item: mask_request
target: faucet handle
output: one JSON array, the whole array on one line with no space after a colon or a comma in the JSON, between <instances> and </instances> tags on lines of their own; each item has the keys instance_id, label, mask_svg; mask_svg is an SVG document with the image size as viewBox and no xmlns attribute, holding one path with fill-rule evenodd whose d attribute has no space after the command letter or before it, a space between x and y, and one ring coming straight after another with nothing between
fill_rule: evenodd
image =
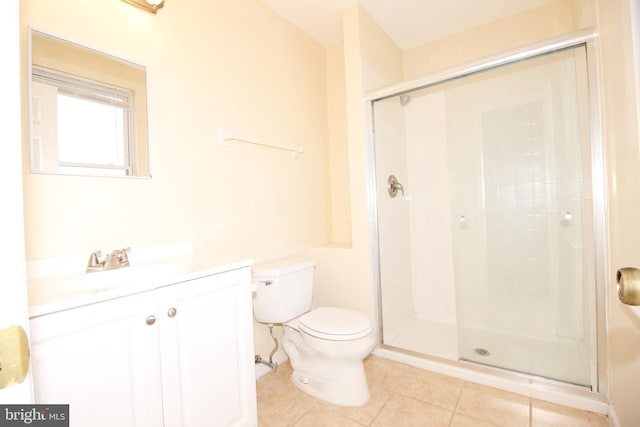
<instances>
[{"instance_id":1,"label":"faucet handle","mask_svg":"<svg viewBox=\"0 0 640 427\"><path fill-rule=\"evenodd\" d=\"M121 261L122 266L128 266L130 265L128 257L131 248L127 247L122 250L122 254Z\"/></svg>"},{"instance_id":2,"label":"faucet handle","mask_svg":"<svg viewBox=\"0 0 640 427\"><path fill-rule=\"evenodd\" d=\"M120 266L121 267L125 267L130 265L129 258L128 260L128 255L130 251L130 247L127 247L122 249L113 251L112 256L114 256L118 259Z\"/></svg>"},{"instance_id":3,"label":"faucet handle","mask_svg":"<svg viewBox=\"0 0 640 427\"><path fill-rule=\"evenodd\" d=\"M100 263L99 258L101 257L102 253L102 251L101 250L97 250L92 253L89 260L90 265L94 265L94 266Z\"/></svg>"},{"instance_id":4,"label":"faucet handle","mask_svg":"<svg viewBox=\"0 0 640 427\"><path fill-rule=\"evenodd\" d=\"M92 253L89 258L86 271L89 272L101 271L103 268L104 261L101 262L99 258L101 257L101 250L97 250Z\"/></svg>"}]
</instances>

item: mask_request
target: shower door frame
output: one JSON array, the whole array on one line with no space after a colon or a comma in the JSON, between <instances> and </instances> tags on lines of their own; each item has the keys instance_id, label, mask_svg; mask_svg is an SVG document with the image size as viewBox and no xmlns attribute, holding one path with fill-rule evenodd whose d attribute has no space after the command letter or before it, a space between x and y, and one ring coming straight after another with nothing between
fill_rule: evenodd
<instances>
[{"instance_id":1,"label":"shower door frame","mask_svg":"<svg viewBox=\"0 0 640 427\"><path fill-rule=\"evenodd\" d=\"M530 375L458 361L444 361L428 355L419 355L432 368L439 364L450 366L443 371L457 373L463 377L475 378L479 375L488 374L504 379L527 383L533 387L557 390L561 394L566 392L588 397L593 396L602 402L608 397L608 357L606 335L606 311L607 297L606 286L607 268L606 233L605 174L600 85L598 62L597 34L592 27L582 30L498 55L432 73L400 83L369 92L365 96L368 132L366 144L367 172L367 192L370 242L369 249L372 290L376 307L374 314L379 334L379 345L375 352L391 355L395 349L382 343L382 320L381 279L377 201L375 140L374 129L374 102L379 101L436 85L482 71L522 61L569 48L584 47L587 60L589 128L593 198L594 238L594 276L595 288L588 291L592 293L589 316L595 326L594 342L591 347L596 359L592 390ZM429 359L433 359L434 364L428 363Z\"/></svg>"}]
</instances>

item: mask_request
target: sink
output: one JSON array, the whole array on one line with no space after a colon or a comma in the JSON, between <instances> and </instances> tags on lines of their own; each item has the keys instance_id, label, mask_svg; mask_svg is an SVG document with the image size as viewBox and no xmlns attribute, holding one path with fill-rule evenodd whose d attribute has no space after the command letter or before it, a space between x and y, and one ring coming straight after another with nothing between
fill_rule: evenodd
<instances>
[{"instance_id":1,"label":"sink","mask_svg":"<svg viewBox=\"0 0 640 427\"><path fill-rule=\"evenodd\" d=\"M111 289L134 285L156 279L178 275L189 271L188 265L184 263L164 262L133 266L104 271L87 273L85 272L61 276L52 279L51 285L53 290L71 292L75 291L98 290L102 290Z\"/></svg>"}]
</instances>

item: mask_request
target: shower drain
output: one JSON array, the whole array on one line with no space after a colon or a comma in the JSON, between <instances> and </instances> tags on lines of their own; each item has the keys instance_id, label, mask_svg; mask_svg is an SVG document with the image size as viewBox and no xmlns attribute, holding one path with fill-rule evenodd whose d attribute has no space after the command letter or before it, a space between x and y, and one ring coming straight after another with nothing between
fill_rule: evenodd
<instances>
[{"instance_id":1,"label":"shower drain","mask_svg":"<svg viewBox=\"0 0 640 427\"><path fill-rule=\"evenodd\" d=\"M489 356L490 354L490 353L487 349L481 348L475 348L474 351L477 355L482 356Z\"/></svg>"}]
</instances>

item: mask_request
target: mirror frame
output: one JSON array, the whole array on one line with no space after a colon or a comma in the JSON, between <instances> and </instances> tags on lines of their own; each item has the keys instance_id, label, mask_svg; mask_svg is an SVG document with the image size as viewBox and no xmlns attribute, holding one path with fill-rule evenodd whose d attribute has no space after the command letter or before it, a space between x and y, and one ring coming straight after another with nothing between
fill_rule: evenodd
<instances>
[{"instance_id":1,"label":"mirror frame","mask_svg":"<svg viewBox=\"0 0 640 427\"><path fill-rule=\"evenodd\" d=\"M85 176L107 178L137 178L148 179L152 177L151 168L151 159L149 135L148 102L148 78L147 67L102 51L59 37L32 27L28 27L28 119L28 137L29 169L31 173L36 174L75 176ZM111 174L62 172L57 170L39 170L34 167L34 152L33 141L34 137L33 120L34 113L33 92L33 73L34 65L41 65L34 61L34 37L40 37L69 50L76 50L94 62L103 61L103 66L108 64L116 70L122 71L130 68L136 71L142 72L143 88L136 90L129 88L134 94L133 128L131 145L136 152L135 156L135 169L139 171L134 174L116 175ZM113 82L123 81L116 76L113 80L102 70L107 69L94 64L95 74L103 74L101 80L95 76L88 77L82 74L52 67L49 68L83 79L114 86L122 86ZM59 63L66 63L61 68L77 69L83 66L76 66L79 62L72 61L61 59ZM116 74L123 75L125 72L121 72ZM54 57L52 64L56 61Z\"/></svg>"}]
</instances>

